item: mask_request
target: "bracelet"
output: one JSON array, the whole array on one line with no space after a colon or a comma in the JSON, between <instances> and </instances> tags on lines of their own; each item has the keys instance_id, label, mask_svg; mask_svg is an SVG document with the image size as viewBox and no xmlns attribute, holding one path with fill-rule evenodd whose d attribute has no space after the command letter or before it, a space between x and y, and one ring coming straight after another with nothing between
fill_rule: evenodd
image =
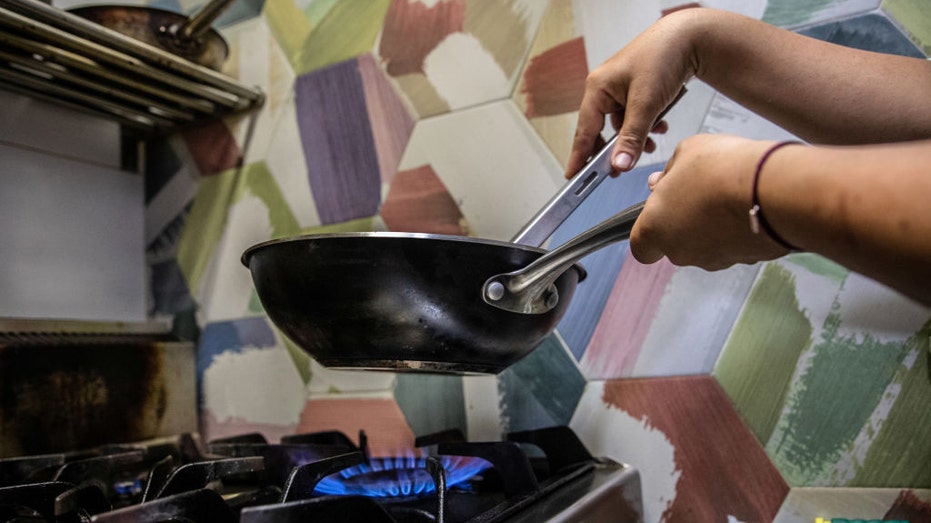
<instances>
[{"instance_id":1,"label":"bracelet","mask_svg":"<svg viewBox=\"0 0 931 523\"><path fill-rule=\"evenodd\" d=\"M760 175L763 167L769 156L779 149L787 145L802 144L802 142L796 141L784 141L776 144L771 147L763 154L758 163L753 177L751 207L749 211L750 225L751 231L755 234L759 234L761 229L775 242L781 246L791 251L799 251L800 249L792 245L783 238L775 231L764 217L758 196L758 188Z\"/></svg>"}]
</instances>

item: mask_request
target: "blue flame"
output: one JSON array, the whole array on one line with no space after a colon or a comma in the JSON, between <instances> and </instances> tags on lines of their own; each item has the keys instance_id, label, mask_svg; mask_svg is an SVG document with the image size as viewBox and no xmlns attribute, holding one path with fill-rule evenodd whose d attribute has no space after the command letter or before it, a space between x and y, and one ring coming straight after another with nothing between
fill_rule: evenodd
<instances>
[{"instance_id":1,"label":"blue flame","mask_svg":"<svg viewBox=\"0 0 931 523\"><path fill-rule=\"evenodd\" d=\"M370 458L369 462L348 468L325 478L318 483L314 491L318 494L337 495L359 495L381 497L411 496L435 492L435 485L427 470L425 457L398 457L396 458ZM463 456L439 456L439 460L445 471L447 488L465 481L491 466L489 462L479 458Z\"/></svg>"}]
</instances>

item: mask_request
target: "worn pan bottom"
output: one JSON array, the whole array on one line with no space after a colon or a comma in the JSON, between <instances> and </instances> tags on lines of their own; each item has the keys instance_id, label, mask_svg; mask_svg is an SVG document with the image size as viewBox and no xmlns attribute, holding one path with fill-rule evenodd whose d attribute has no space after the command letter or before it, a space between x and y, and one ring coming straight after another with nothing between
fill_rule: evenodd
<instances>
[{"instance_id":1,"label":"worn pan bottom","mask_svg":"<svg viewBox=\"0 0 931 523\"><path fill-rule=\"evenodd\" d=\"M542 249L494 241L452 236L387 233L356 233L297 237L262 243L244 252L243 263L250 269L255 288L269 318L290 340L328 368L365 369L436 373L467 373L496 374L525 356L550 335L564 313L584 272L579 266L566 271L555 283L561 300L557 308L544 314L521 314L494 308L482 299L483 283L492 275L521 268L543 254Z\"/></svg>"},{"instance_id":2,"label":"worn pan bottom","mask_svg":"<svg viewBox=\"0 0 931 523\"><path fill-rule=\"evenodd\" d=\"M502 370L500 364L487 364L472 362L451 362L408 360L367 360L361 359L353 361L351 366L347 366L345 360L335 359L336 360L316 359L319 364L331 370L353 370L382 371L412 373L430 373L445 374L478 375L496 374Z\"/></svg>"}]
</instances>

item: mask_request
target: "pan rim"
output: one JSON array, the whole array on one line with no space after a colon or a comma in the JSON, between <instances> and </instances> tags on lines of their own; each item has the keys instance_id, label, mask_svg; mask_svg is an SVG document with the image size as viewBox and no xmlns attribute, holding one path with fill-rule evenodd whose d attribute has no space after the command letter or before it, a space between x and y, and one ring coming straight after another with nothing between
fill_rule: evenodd
<instances>
[{"instance_id":1,"label":"pan rim","mask_svg":"<svg viewBox=\"0 0 931 523\"><path fill-rule=\"evenodd\" d=\"M249 267L249 260L254 253L258 251L274 245L311 240L352 238L399 239L424 240L438 240L514 248L543 254L547 252L545 248L526 245L499 240L456 235L452 235L428 233L414 233L383 231L371 231L369 232L354 232L307 234L270 239L250 246L242 254L241 261L244 266Z\"/></svg>"}]
</instances>

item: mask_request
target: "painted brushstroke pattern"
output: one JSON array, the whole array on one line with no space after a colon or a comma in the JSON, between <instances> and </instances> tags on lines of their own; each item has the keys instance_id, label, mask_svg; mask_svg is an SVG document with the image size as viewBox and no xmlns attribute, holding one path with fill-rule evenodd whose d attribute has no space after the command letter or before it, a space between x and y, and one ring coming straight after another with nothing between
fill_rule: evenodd
<instances>
[{"instance_id":1,"label":"painted brushstroke pattern","mask_svg":"<svg viewBox=\"0 0 931 523\"><path fill-rule=\"evenodd\" d=\"M304 404L303 383L288 354L283 348L271 346L267 347L240 347L214 355L210 365L204 372L200 383L204 407L220 422L228 420L240 420L245 422L288 427L295 427ZM258 388L273 381L276 387L265 387L261 395L256 393Z\"/></svg>"},{"instance_id":2,"label":"painted brushstroke pattern","mask_svg":"<svg viewBox=\"0 0 931 523\"><path fill-rule=\"evenodd\" d=\"M379 53L385 65L386 72L393 77L424 72L423 66L426 56L444 39L450 34L462 31L466 6L464 0L442 0L430 6L418 1L402 0L392 0L386 15L379 45Z\"/></svg>"},{"instance_id":3,"label":"painted brushstroke pattern","mask_svg":"<svg viewBox=\"0 0 931 523\"><path fill-rule=\"evenodd\" d=\"M903 490L891 508L883 517L884 520L895 520L915 522L926 521L931 521L931 501L920 499L912 490Z\"/></svg>"},{"instance_id":4,"label":"painted brushstroke pattern","mask_svg":"<svg viewBox=\"0 0 931 523\"><path fill-rule=\"evenodd\" d=\"M926 514L922 517L914 517L918 512L912 512L912 507L918 507L931 501L931 491L924 489L870 488L817 487L797 487L791 489L773 523L813 523L819 517L829 522L834 518L846 518L852 521L877 521L904 520L914 522L931 521ZM914 516L902 517L903 512ZM899 513L899 517L891 516Z\"/></svg>"},{"instance_id":5,"label":"painted brushstroke pattern","mask_svg":"<svg viewBox=\"0 0 931 523\"><path fill-rule=\"evenodd\" d=\"M905 355L884 394L895 394L893 405L886 411L879 427L871 427L869 448L858 462L855 476L848 482L853 487L897 485L919 487L931 487L931 411L928 407L931 402L931 321L904 343Z\"/></svg>"},{"instance_id":6,"label":"painted brushstroke pattern","mask_svg":"<svg viewBox=\"0 0 931 523\"><path fill-rule=\"evenodd\" d=\"M415 435L419 436L431 434L450 429L460 429L465 433L467 426L462 376L455 376L399 373L394 390L394 397Z\"/></svg>"},{"instance_id":7,"label":"painted brushstroke pattern","mask_svg":"<svg viewBox=\"0 0 931 523\"><path fill-rule=\"evenodd\" d=\"M213 175L235 167L240 163L240 150L231 132L223 121L212 121L182 130L181 134L194 161L200 174L204 176Z\"/></svg>"},{"instance_id":8,"label":"painted brushstroke pattern","mask_svg":"<svg viewBox=\"0 0 931 523\"><path fill-rule=\"evenodd\" d=\"M800 307L795 292L795 276L778 264L768 264L764 268L748 298L714 371L714 375L735 404L748 426L762 443L768 440L777 422L800 356L811 343L812 326Z\"/></svg>"},{"instance_id":9,"label":"painted brushstroke pattern","mask_svg":"<svg viewBox=\"0 0 931 523\"><path fill-rule=\"evenodd\" d=\"M873 332L850 328L843 319L846 307L863 307L861 302L844 303L846 289L842 289L825 318L819 335L812 340L812 348L805 354L804 363L787 396L784 412L765 447L790 484L825 486L847 485L862 459L861 454L871 449L875 432L880 430L900 391L900 386L893 383L903 364L907 364L910 352L908 344L877 331ZM887 299L886 312L898 309L898 317L906 317L910 312L906 304ZM870 302L882 303L881 298L875 297ZM856 295L867 296L867 292L859 291Z\"/></svg>"},{"instance_id":10,"label":"painted brushstroke pattern","mask_svg":"<svg viewBox=\"0 0 931 523\"><path fill-rule=\"evenodd\" d=\"M666 259L651 265L643 265L628 255L601 316L605 319L596 327L581 363L588 379L608 379L630 376L642 350L643 344L667 286L677 269Z\"/></svg>"},{"instance_id":11,"label":"painted brushstroke pattern","mask_svg":"<svg viewBox=\"0 0 931 523\"><path fill-rule=\"evenodd\" d=\"M868 14L861 16L836 22L831 22L800 30L801 34L844 46L865 50L918 58L925 58L921 50L900 31L888 18L881 14Z\"/></svg>"},{"instance_id":12,"label":"painted brushstroke pattern","mask_svg":"<svg viewBox=\"0 0 931 523\"><path fill-rule=\"evenodd\" d=\"M500 409L507 431L529 430L542 427L568 424L585 387L585 379L576 367L575 363L557 335L551 335L531 353L498 375L498 388L501 405Z\"/></svg>"},{"instance_id":13,"label":"painted brushstroke pattern","mask_svg":"<svg viewBox=\"0 0 931 523\"><path fill-rule=\"evenodd\" d=\"M358 435L360 430L365 431L371 456L376 457L410 456L416 455L413 432L407 423L401 410L393 399L381 398L320 398L307 401L297 428L298 433L302 433L337 430L348 436L355 444L359 444Z\"/></svg>"},{"instance_id":14,"label":"painted brushstroke pattern","mask_svg":"<svg viewBox=\"0 0 931 523\"><path fill-rule=\"evenodd\" d=\"M304 14L294 0L276 0L265 3L263 7L263 16L267 22L273 35L287 57L292 67L296 67L299 63L300 54L304 41L311 30L312 24Z\"/></svg>"},{"instance_id":15,"label":"painted brushstroke pattern","mask_svg":"<svg viewBox=\"0 0 931 523\"><path fill-rule=\"evenodd\" d=\"M365 92L356 60L350 60L322 70L300 76L295 83L296 115L311 187L321 223L326 224L349 220L376 214L381 198L381 184L377 155L366 104Z\"/></svg>"},{"instance_id":16,"label":"painted brushstroke pattern","mask_svg":"<svg viewBox=\"0 0 931 523\"><path fill-rule=\"evenodd\" d=\"M197 362L198 382L202 380L203 374L212 363L215 357L226 352L240 352L249 347L268 347L275 346L276 339L269 322L265 318L255 317L207 324L203 331L199 342L197 354Z\"/></svg>"},{"instance_id":17,"label":"painted brushstroke pattern","mask_svg":"<svg viewBox=\"0 0 931 523\"><path fill-rule=\"evenodd\" d=\"M359 70L365 96L367 109L379 165L382 182L388 184L394 175L414 127L415 122L388 79L371 54L365 54L358 58Z\"/></svg>"},{"instance_id":18,"label":"painted brushstroke pattern","mask_svg":"<svg viewBox=\"0 0 931 523\"><path fill-rule=\"evenodd\" d=\"M238 142L245 164L271 157L269 150L271 139L283 111L293 105L292 99L294 74L284 52L275 39L263 17L224 30L224 35L231 50L224 66L224 74L236 79L242 84L254 86L262 90L265 95L264 103L257 109L225 117L224 120Z\"/></svg>"},{"instance_id":19,"label":"painted brushstroke pattern","mask_svg":"<svg viewBox=\"0 0 931 523\"><path fill-rule=\"evenodd\" d=\"M577 111L581 103L584 92L584 85L588 70L585 60L584 38L578 37L556 46L532 58L523 76L521 91L526 97L525 115L529 118L555 115L563 113Z\"/></svg>"},{"instance_id":20,"label":"painted brushstroke pattern","mask_svg":"<svg viewBox=\"0 0 931 523\"><path fill-rule=\"evenodd\" d=\"M389 230L400 232L415 232L456 235L468 235L468 227L454 200L429 164L397 173L393 181L380 213Z\"/></svg>"},{"instance_id":21,"label":"painted brushstroke pattern","mask_svg":"<svg viewBox=\"0 0 931 523\"><path fill-rule=\"evenodd\" d=\"M632 372L633 377L690 375L711 373L732 330L757 274L758 265L738 265L722 271L709 272L695 267L680 267L675 271L663 294Z\"/></svg>"},{"instance_id":22,"label":"painted brushstroke pattern","mask_svg":"<svg viewBox=\"0 0 931 523\"><path fill-rule=\"evenodd\" d=\"M888 382L905 354L901 345L879 343L868 335L861 341L845 337L838 337L836 333L836 317L832 317L825 336L813 347L814 354L809 368L798 383L799 391L789 402L790 412L785 416L786 429L770 442L769 448L790 482L796 485L816 485L825 483L823 466L837 462L846 446L851 444L881 399ZM838 372L840 379L827 379Z\"/></svg>"},{"instance_id":23,"label":"painted brushstroke pattern","mask_svg":"<svg viewBox=\"0 0 931 523\"><path fill-rule=\"evenodd\" d=\"M269 239L296 235L299 231L299 227L281 191L263 161L246 166L240 171L236 188L229 203L226 223L222 237L211 254L204 274L203 285L212 288L213 292L202 298L200 315L207 321L229 320L247 315L254 288L251 278L240 262L241 255L250 246Z\"/></svg>"},{"instance_id":24,"label":"painted brushstroke pattern","mask_svg":"<svg viewBox=\"0 0 931 523\"><path fill-rule=\"evenodd\" d=\"M533 41L529 54L531 61L541 54L579 37L576 27L572 0L550 0ZM565 164L569 154L577 118L577 106L567 111L548 116L536 116L530 119L531 124L561 164ZM528 102L526 64L512 99L519 109L526 114ZM584 54L573 67L581 67L587 65Z\"/></svg>"},{"instance_id":25,"label":"painted brushstroke pattern","mask_svg":"<svg viewBox=\"0 0 931 523\"><path fill-rule=\"evenodd\" d=\"M740 521L771 521L789 490L788 486L771 463L757 440L742 422L727 396L711 376L696 377L614 380L605 383L603 399L606 404L617 408L661 431L675 448L675 464L681 475L676 484L676 495L662 515L662 521L728 521L731 516Z\"/></svg>"},{"instance_id":26,"label":"painted brushstroke pattern","mask_svg":"<svg viewBox=\"0 0 931 523\"><path fill-rule=\"evenodd\" d=\"M441 97L437 90L430 82L425 74L415 73L392 78L395 83L411 105L417 116L421 119L449 112L451 107L448 102Z\"/></svg>"},{"instance_id":27,"label":"painted brushstroke pattern","mask_svg":"<svg viewBox=\"0 0 931 523\"><path fill-rule=\"evenodd\" d=\"M507 77L512 77L523 60L536 24L546 6L545 2L523 2L519 0L466 0L467 7L463 30L481 41L481 46L488 50Z\"/></svg>"},{"instance_id":28,"label":"painted brushstroke pattern","mask_svg":"<svg viewBox=\"0 0 931 523\"><path fill-rule=\"evenodd\" d=\"M192 289L200 288L202 278L214 249L222 236L225 227L229 204L232 200L236 185L237 177L235 171L227 171L219 175L202 178L199 184L197 194L186 221L178 244L177 261L187 281L188 287Z\"/></svg>"},{"instance_id":29,"label":"painted brushstroke pattern","mask_svg":"<svg viewBox=\"0 0 931 523\"><path fill-rule=\"evenodd\" d=\"M676 496L676 487L682 474L675 461L676 449L666 435L654 425L649 418L638 419L623 410L603 401L608 382L588 382L570 425L591 453L596 456L605 456L622 463L628 463L639 470L644 522L661 522L663 513L669 508Z\"/></svg>"},{"instance_id":30,"label":"painted brushstroke pattern","mask_svg":"<svg viewBox=\"0 0 931 523\"><path fill-rule=\"evenodd\" d=\"M791 28L803 25L813 24L854 14L874 10L879 7L881 0L773 0L766 3L766 8L762 16L763 20L774 25Z\"/></svg>"},{"instance_id":31,"label":"painted brushstroke pattern","mask_svg":"<svg viewBox=\"0 0 931 523\"><path fill-rule=\"evenodd\" d=\"M365 1L348 1L336 2L326 13L321 21L312 28L308 36L302 43L294 63L295 72L299 74L306 73L352 59L363 54L371 52L380 31L391 0L367 0Z\"/></svg>"},{"instance_id":32,"label":"painted brushstroke pattern","mask_svg":"<svg viewBox=\"0 0 931 523\"><path fill-rule=\"evenodd\" d=\"M573 354L581 360L598 325L601 321L610 322L618 319L601 314L611 296L617 276L628 258L629 248L625 242L621 242L587 256L582 262L588 273L588 278L579 285L558 329ZM636 168L617 179L607 180L584 201L554 233L550 241L552 245L559 245L624 208L645 199L649 192L646 182L647 176L659 168L655 165Z\"/></svg>"},{"instance_id":33,"label":"painted brushstroke pattern","mask_svg":"<svg viewBox=\"0 0 931 523\"><path fill-rule=\"evenodd\" d=\"M512 83L506 73L495 60L493 54L475 35L467 33L453 33L438 44L424 60L424 74L437 95L453 110L461 109L505 97L511 90Z\"/></svg>"},{"instance_id":34,"label":"painted brushstroke pattern","mask_svg":"<svg viewBox=\"0 0 931 523\"><path fill-rule=\"evenodd\" d=\"M931 5L922 0L885 0L882 4L882 8L894 18L897 23L907 31L922 49L925 55L931 55Z\"/></svg>"}]
</instances>

